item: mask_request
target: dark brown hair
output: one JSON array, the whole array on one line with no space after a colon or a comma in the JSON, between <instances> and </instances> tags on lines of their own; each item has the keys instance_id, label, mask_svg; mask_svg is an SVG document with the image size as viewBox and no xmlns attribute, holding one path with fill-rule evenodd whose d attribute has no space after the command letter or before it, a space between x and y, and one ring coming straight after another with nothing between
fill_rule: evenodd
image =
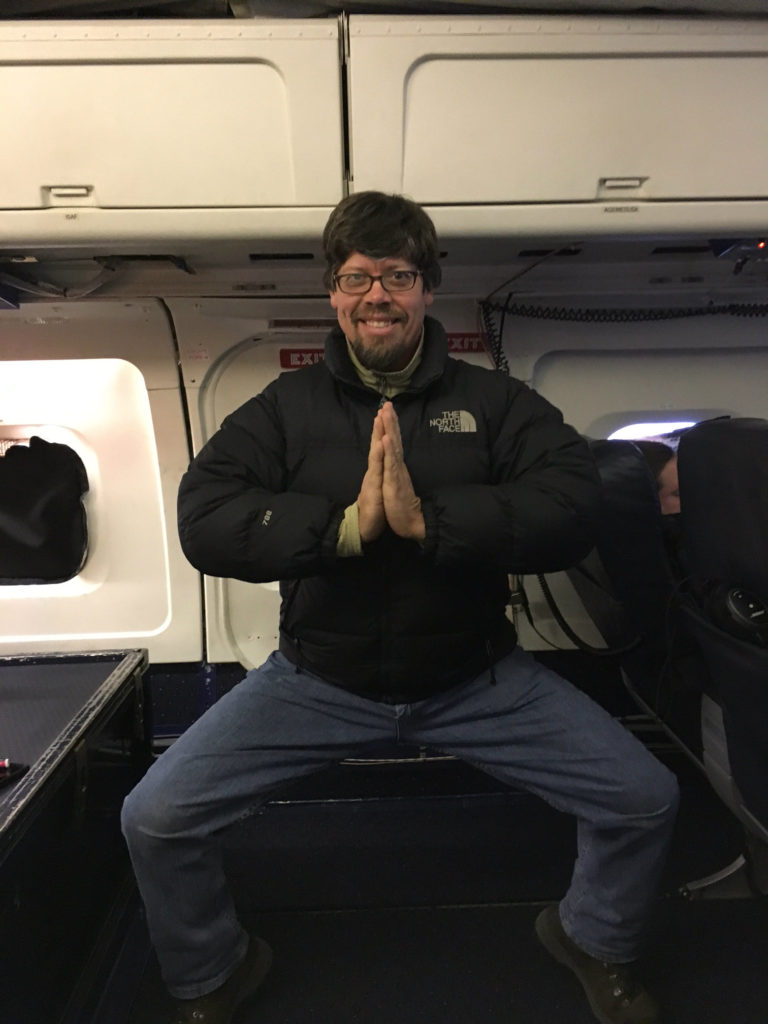
<instances>
[{"instance_id":1,"label":"dark brown hair","mask_svg":"<svg viewBox=\"0 0 768 1024\"><path fill-rule=\"evenodd\" d=\"M646 440L637 440L633 443L639 448L658 486L660 486L659 477L664 468L671 459L675 457L676 453L675 449L663 442Z\"/></svg>"},{"instance_id":2,"label":"dark brown hair","mask_svg":"<svg viewBox=\"0 0 768 1024\"><path fill-rule=\"evenodd\" d=\"M439 254L435 228L431 219L421 207L413 201L401 195L390 195L375 191L365 191L350 195L341 201L332 212L324 230L322 239L326 268L323 279L325 285L330 291L335 289L334 275L353 252L358 252L372 259L399 257L409 260L422 274L424 289L431 292L440 284L441 270L438 260Z\"/></svg>"}]
</instances>

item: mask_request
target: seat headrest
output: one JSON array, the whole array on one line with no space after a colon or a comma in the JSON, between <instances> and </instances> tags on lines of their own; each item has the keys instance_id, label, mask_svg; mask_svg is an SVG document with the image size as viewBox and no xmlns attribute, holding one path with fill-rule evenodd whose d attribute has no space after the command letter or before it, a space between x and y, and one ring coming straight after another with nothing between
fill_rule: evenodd
<instances>
[{"instance_id":1,"label":"seat headrest","mask_svg":"<svg viewBox=\"0 0 768 1024\"><path fill-rule=\"evenodd\" d=\"M763 601L768 601L768 420L756 418L735 418L703 421L682 436L678 450L678 469L681 498L681 518L686 550L686 560L692 576L698 580L713 580L745 588Z\"/></svg>"},{"instance_id":2,"label":"seat headrest","mask_svg":"<svg viewBox=\"0 0 768 1024\"><path fill-rule=\"evenodd\" d=\"M641 452L630 440L592 440L589 444L596 461L602 484L602 498L596 550L619 598L636 630L647 636L663 636L667 603L674 586L673 574L667 557L656 483Z\"/></svg>"}]
</instances>

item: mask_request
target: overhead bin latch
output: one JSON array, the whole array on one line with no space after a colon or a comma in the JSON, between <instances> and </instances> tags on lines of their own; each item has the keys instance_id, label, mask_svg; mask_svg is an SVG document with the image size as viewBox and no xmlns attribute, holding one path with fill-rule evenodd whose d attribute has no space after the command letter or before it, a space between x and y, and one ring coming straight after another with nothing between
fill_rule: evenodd
<instances>
[{"instance_id":1,"label":"overhead bin latch","mask_svg":"<svg viewBox=\"0 0 768 1024\"><path fill-rule=\"evenodd\" d=\"M49 185L41 187L43 205L50 206L90 205L94 203L95 194L93 185L76 185Z\"/></svg>"},{"instance_id":2,"label":"overhead bin latch","mask_svg":"<svg viewBox=\"0 0 768 1024\"><path fill-rule=\"evenodd\" d=\"M644 198L643 194L646 184L649 180L649 176L611 176L598 178L597 199L621 198L631 196L635 198Z\"/></svg>"}]
</instances>

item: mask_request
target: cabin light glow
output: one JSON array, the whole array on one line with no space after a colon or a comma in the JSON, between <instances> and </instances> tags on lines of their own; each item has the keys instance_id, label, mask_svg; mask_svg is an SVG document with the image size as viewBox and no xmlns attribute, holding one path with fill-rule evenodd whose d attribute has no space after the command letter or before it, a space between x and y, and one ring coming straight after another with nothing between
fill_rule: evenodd
<instances>
[{"instance_id":1,"label":"cabin light glow","mask_svg":"<svg viewBox=\"0 0 768 1024\"><path fill-rule=\"evenodd\" d=\"M661 436L677 430L686 429L695 425L695 421L666 421L662 422L643 422L625 425L609 435L609 439L623 439L630 440Z\"/></svg>"}]
</instances>

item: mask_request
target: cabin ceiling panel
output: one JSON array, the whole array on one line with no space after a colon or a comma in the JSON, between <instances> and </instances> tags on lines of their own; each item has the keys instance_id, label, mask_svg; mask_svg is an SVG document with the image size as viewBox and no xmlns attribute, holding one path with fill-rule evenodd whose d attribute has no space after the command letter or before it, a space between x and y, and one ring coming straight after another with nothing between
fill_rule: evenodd
<instances>
[{"instance_id":1,"label":"cabin ceiling panel","mask_svg":"<svg viewBox=\"0 0 768 1024\"><path fill-rule=\"evenodd\" d=\"M632 302L649 301L662 304L680 301L681 296L696 297L699 302L737 301L768 302L768 262L755 247L734 246L718 257L715 246L706 240L590 240L565 248L534 238L441 238L443 279L439 293L480 299L493 293L498 302L510 295L530 301L575 295L579 302L605 301L610 296L629 296ZM240 246L210 244L163 254L100 255L96 252L74 254L70 257L44 251L22 254L0 250L0 290L6 290L22 306L54 300L69 302L79 299L218 296L245 299L299 300L308 297L328 298L322 282L323 266L318 237L294 248L273 246L259 240Z\"/></svg>"}]
</instances>

